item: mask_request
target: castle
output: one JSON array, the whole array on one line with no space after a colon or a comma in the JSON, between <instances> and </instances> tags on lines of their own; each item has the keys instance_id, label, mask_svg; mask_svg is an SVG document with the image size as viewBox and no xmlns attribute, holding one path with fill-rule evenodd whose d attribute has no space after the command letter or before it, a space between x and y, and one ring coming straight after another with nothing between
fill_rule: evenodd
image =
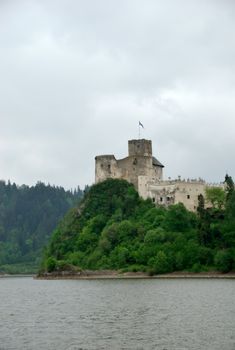
<instances>
[{"instance_id":1,"label":"castle","mask_svg":"<svg viewBox=\"0 0 235 350\"><path fill-rule=\"evenodd\" d=\"M122 159L116 159L114 155L101 155L95 157L95 183L100 182L110 178L124 179L133 184L141 197L145 199L150 198L156 204L167 206L171 204L183 203L188 210L195 211L198 205L199 194L205 196L205 190L208 185L202 179L196 180L181 180L181 178L174 180L163 180L163 171L164 165L159 162L152 154L152 143L150 140L142 139L128 141L128 156Z\"/></svg>"}]
</instances>

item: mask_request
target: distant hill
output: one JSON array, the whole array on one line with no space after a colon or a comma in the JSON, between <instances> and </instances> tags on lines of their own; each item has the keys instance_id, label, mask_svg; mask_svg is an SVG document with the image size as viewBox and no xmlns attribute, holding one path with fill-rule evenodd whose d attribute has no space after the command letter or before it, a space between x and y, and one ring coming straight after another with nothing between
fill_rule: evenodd
<instances>
[{"instance_id":1,"label":"distant hill","mask_svg":"<svg viewBox=\"0 0 235 350\"><path fill-rule=\"evenodd\" d=\"M43 246L47 243L52 232L69 209L78 204L83 195L83 191L79 187L73 191L66 191L61 187L50 186L40 182L35 185L30 187L25 185L19 186L4 181L0 181L0 271L11 272L29 272L35 269L40 260Z\"/></svg>"},{"instance_id":2,"label":"distant hill","mask_svg":"<svg viewBox=\"0 0 235 350\"><path fill-rule=\"evenodd\" d=\"M110 179L92 186L78 207L69 211L54 232L44 256L41 272L47 272L82 269L98 270L107 269L127 271L146 271L152 274L186 270L194 272L216 270L225 272L235 269L235 195L233 183L231 179L230 187L224 197L224 203L209 209L204 209L204 199L201 198L197 213L188 212L182 204L173 205L168 208L155 207L151 201L141 199L132 185L125 181Z\"/></svg>"}]
</instances>

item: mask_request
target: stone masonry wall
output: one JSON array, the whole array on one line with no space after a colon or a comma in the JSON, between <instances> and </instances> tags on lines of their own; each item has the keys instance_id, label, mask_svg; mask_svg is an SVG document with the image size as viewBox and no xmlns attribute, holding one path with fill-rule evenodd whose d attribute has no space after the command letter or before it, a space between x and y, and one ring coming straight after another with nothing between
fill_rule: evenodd
<instances>
[{"instance_id":1,"label":"stone masonry wall","mask_svg":"<svg viewBox=\"0 0 235 350\"><path fill-rule=\"evenodd\" d=\"M151 198L154 203L167 206L172 204L183 203L188 210L195 211L198 205L198 197L201 193L205 198L205 190L208 185L200 179L198 180L175 180L163 181L162 176L162 171L163 167L156 159L152 157L152 144L150 140L132 140L128 141L128 152L129 156L125 158L117 160L114 155L104 155L96 157L95 179L96 183L107 179L108 178L115 178L124 179L131 183L133 183L140 196L145 199Z\"/></svg>"},{"instance_id":2,"label":"stone masonry wall","mask_svg":"<svg viewBox=\"0 0 235 350\"><path fill-rule=\"evenodd\" d=\"M151 181L156 180L162 177L162 167L153 165L152 152L152 144L150 140L140 139L142 140L132 140L128 141L128 150L129 156L125 158L118 160L112 155L102 155L95 158L96 163L95 174L95 179L96 183L104 180L108 178L117 178L124 179L134 184L137 191L138 189L138 176L147 176Z\"/></svg>"}]
</instances>

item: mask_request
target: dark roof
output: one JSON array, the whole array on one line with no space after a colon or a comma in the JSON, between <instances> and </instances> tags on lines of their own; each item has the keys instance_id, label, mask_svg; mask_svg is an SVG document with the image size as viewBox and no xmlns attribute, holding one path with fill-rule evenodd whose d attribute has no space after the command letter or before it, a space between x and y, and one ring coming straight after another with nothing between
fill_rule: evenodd
<instances>
[{"instance_id":1,"label":"dark roof","mask_svg":"<svg viewBox=\"0 0 235 350\"><path fill-rule=\"evenodd\" d=\"M155 157L152 157L152 162L154 166L164 167L164 165L159 162Z\"/></svg>"}]
</instances>

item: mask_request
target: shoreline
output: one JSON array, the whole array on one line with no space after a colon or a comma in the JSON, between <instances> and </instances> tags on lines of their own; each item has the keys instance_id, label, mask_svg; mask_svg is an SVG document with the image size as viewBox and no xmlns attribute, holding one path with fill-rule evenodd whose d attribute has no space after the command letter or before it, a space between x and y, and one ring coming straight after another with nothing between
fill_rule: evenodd
<instances>
[{"instance_id":1,"label":"shoreline","mask_svg":"<svg viewBox=\"0 0 235 350\"><path fill-rule=\"evenodd\" d=\"M49 280L63 280L67 279L74 280L85 280L108 279L235 279L235 272L225 273L218 272L216 271L195 273L187 272L175 272L169 273L150 276L148 273L142 272L131 272L121 273L117 271L86 271L75 273L64 271L59 273L46 273L42 275L34 276L34 279Z\"/></svg>"},{"instance_id":2,"label":"shoreline","mask_svg":"<svg viewBox=\"0 0 235 350\"><path fill-rule=\"evenodd\" d=\"M0 279L3 278L12 278L23 277L21 278L26 277L32 277L34 278L38 275L34 274L0 274Z\"/></svg>"}]
</instances>

